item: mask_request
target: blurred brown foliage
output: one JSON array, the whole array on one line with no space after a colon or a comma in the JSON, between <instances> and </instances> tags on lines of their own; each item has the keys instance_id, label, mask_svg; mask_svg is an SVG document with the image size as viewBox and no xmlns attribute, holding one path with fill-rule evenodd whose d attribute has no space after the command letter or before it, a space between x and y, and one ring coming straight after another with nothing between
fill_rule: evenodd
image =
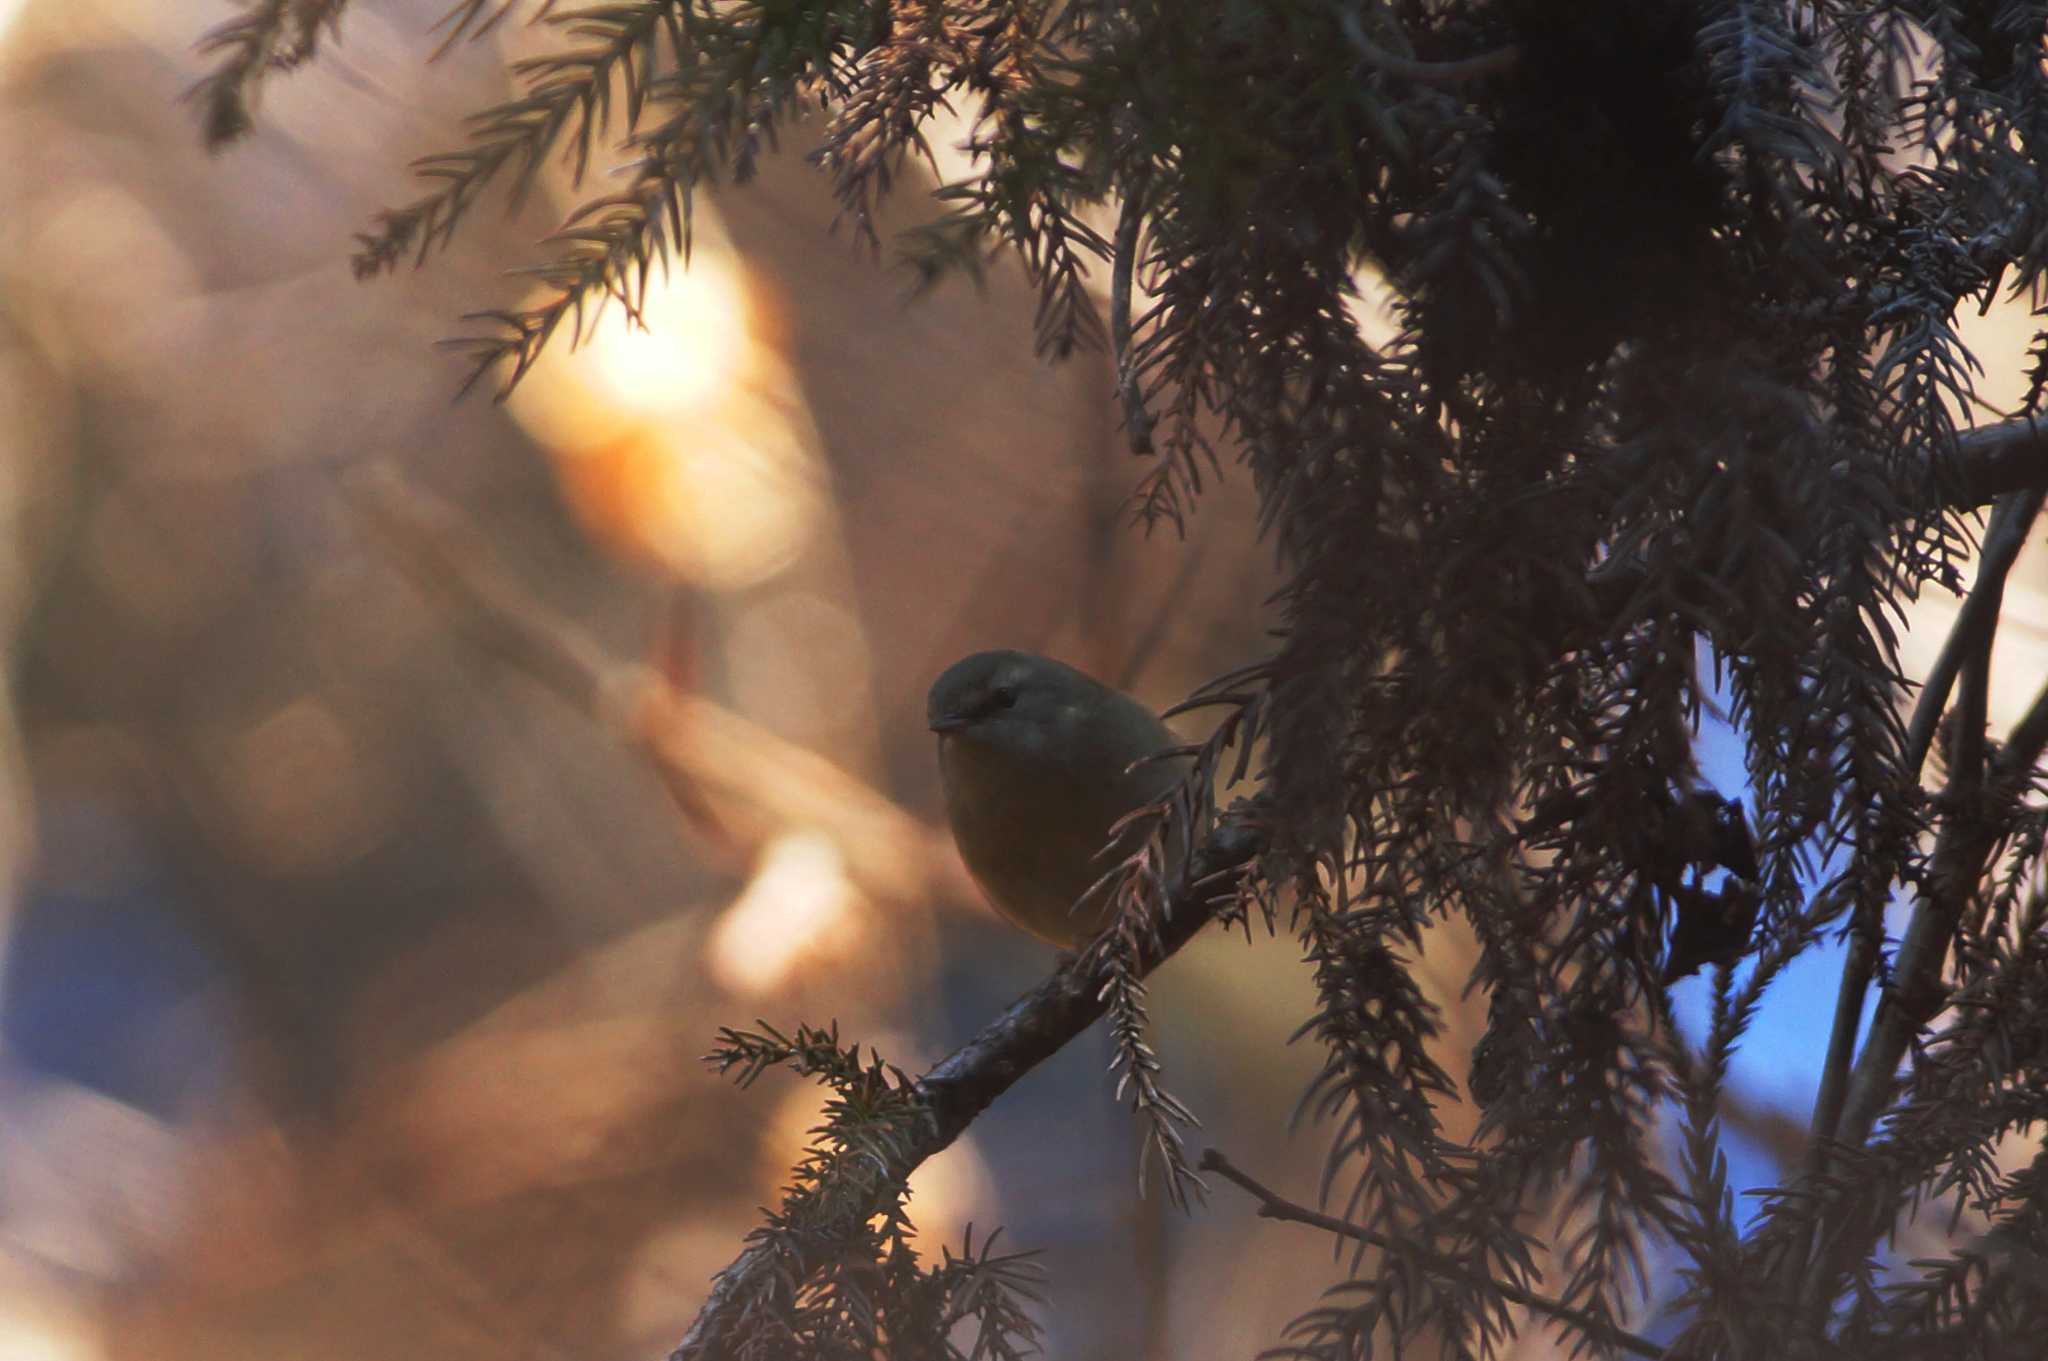
<instances>
[{"instance_id":1,"label":"blurred brown foliage","mask_svg":"<svg viewBox=\"0 0 2048 1361\"><path fill-rule=\"evenodd\" d=\"M1162 704L1250 652L1271 573L1240 484L1206 499L1185 546L1127 529L1128 461L1103 356L1035 362L1028 291L1008 273L908 303L906 279L831 228L830 195L793 157L716 201L703 266L738 283L740 310L678 315L675 352L550 354L511 406L451 400L462 369L430 348L466 309L497 303L561 201L472 217L463 247L391 282L354 284L345 242L378 208L407 199L406 158L460 142L462 114L504 94L504 56L531 37L510 27L427 66L434 4L356 4L342 46L267 95L259 130L212 160L176 101L201 70L189 47L218 5L29 0L6 33L0 88L0 421L9 545L0 596L12 673L13 902L0 1003L0 1352L56 1356L657 1355L784 1175L816 1098L775 1084L735 1095L697 1062L720 1022L833 1018L908 1068L954 1044L1051 961L970 900L938 836L923 687L954 655L996 643L1059 653ZM1038 1074L921 1178L913 1211L936 1238L1004 1222L1017 1246L1047 1248L1061 1355L1246 1354L1303 1306L1320 1244L1227 1201L1188 1221L1132 1199L1131 1140L1088 1049ZM1161 979L1161 1043L1216 1138L1257 1162L1308 1064L1270 1062L1288 1023L1271 990L1303 987L1287 948L1208 943ZM582 640L595 672L644 686L571 704L466 629L461 602L423 582L345 489L366 465L395 471L399 503L450 509L515 599ZM603 365L667 360L723 368L673 375L678 405L632 409ZM729 780L679 791L649 730ZM650 730L607 705L680 702Z\"/></svg>"}]
</instances>

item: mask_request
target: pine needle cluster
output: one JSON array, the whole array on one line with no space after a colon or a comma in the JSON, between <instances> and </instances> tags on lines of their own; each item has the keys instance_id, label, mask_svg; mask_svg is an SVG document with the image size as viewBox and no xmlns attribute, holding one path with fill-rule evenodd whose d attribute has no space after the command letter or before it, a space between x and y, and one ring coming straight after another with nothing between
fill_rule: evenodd
<instances>
[{"instance_id":1,"label":"pine needle cluster","mask_svg":"<svg viewBox=\"0 0 2048 1361\"><path fill-rule=\"evenodd\" d=\"M744 1087L777 1066L823 1083L831 1094L779 1208L747 1240L750 1271L729 1273L732 1293L720 1326L675 1352L676 1361L707 1355L747 1361L802 1357L899 1357L909 1361L1014 1361L1035 1353L1038 1330L1026 1307L1038 1300L1039 1269L1028 1254L998 1254L993 1233L977 1245L970 1225L958 1254L943 1248L938 1263L925 1266L905 1204L912 1149L925 1116L913 1079L873 1054L864 1063L857 1045L841 1045L837 1031L800 1027L789 1037L764 1024L756 1031L724 1029L707 1061Z\"/></svg>"},{"instance_id":2,"label":"pine needle cluster","mask_svg":"<svg viewBox=\"0 0 2048 1361\"><path fill-rule=\"evenodd\" d=\"M422 164L431 188L364 234L356 264L369 275L444 247L489 187L521 188L545 160L623 141L635 158L621 188L583 203L534 269L540 303L480 314L475 371L516 382L549 342L605 304L636 312L651 273L688 249L692 196L746 175L798 113L826 118L814 157L859 235L944 107L972 111L974 174L940 192L942 213L898 246L927 281L1011 256L1038 288L1037 343L1051 357L1107 345L1132 446L1151 459L1135 504L1150 523L1183 522L1226 457L1247 468L1287 578L1273 651L1196 697L1223 710L1229 741L1198 752L1192 792L1234 751L1263 780L1259 900L1284 903L1320 996L1302 1030L1326 1055L1304 1107L1332 1131L1324 1185L1352 1235L1381 1245L1284 1338L1282 1354L1336 1360L1425 1339L1448 1356L1496 1355L1530 1284L1533 1242L1556 1238L1567 1274L1548 1315L1588 1350L1614 1351L1655 1241L1684 1260L1675 1357L2025 1355L2046 1323L2043 1163L2001 1172L1992 1150L2048 1116L2048 960L2041 807L2048 692L2000 743L1986 732L1988 668L2006 574L2040 514L2048 457L2028 410L1971 431L1978 363L1956 332L1960 308L2041 296L2048 259L2048 5L2002 0L620 0L574 8L530 5L563 45L516 68L523 94L475 117L470 145ZM838 1355L841 1344L935 1347L969 1299L1018 1287L982 1250L920 1275L902 1263L890 1135L904 1083L814 1033L728 1037L719 1062L750 1073L779 1062L826 1079L839 1102L758 1249L805 1261L860 1259L829 1286L783 1277L741 1311L770 1355ZM1805 1166L1748 1226L1735 1216L1717 1111L1730 1057L1788 962L1835 936L1850 943ZM1471 1142L1443 1132L1437 1018L1406 969L1425 928L1452 916L1470 925L1490 1021L1469 1084L1485 1115ZM343 6L269 0L207 40L223 64L204 88L209 138L236 135L261 75L293 63ZM1167 903L1153 858L1133 865L1107 968L1122 1051L1175 1185L1192 1176L1140 1027L1139 918ZM1750 816L1702 793L1693 756L1701 707L1718 693L1746 747ZM1968 594L1941 663L1916 693L1898 665L1901 611L1929 586ZM1675 917L1712 970L1713 1024L1701 1050L1675 1033L1664 941ZM1900 1218L1936 1204L1987 1227L1901 1274L1884 1249ZM1375 345L1356 323L1359 278L1390 289L1397 334ZM1174 824L1198 842L1215 811L1189 792ZM1029 1339L1004 1306L978 1315L984 1336ZM450 35L502 16L471 0L449 14ZM2033 401L2048 384L2048 340L2035 340ZM1099 270L1110 282L1106 318L1086 285Z\"/></svg>"}]
</instances>

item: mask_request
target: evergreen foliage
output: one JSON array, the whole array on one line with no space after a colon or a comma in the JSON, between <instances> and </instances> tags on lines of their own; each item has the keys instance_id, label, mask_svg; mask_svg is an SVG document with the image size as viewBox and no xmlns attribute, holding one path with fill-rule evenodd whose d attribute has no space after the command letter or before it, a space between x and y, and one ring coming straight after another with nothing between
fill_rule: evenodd
<instances>
[{"instance_id":1,"label":"evergreen foliage","mask_svg":"<svg viewBox=\"0 0 2048 1361\"><path fill-rule=\"evenodd\" d=\"M1303 1108L1330 1131L1326 1204L1354 1239L1378 1244L1281 1343L1280 1355L1343 1359L1424 1339L1448 1356L1496 1355L1531 1294L1531 1243L1568 1222L1567 1278L1540 1312L1594 1353L1614 1352L1653 1238L1684 1258L1676 1357L2028 1355L2048 1321L2048 1162L2002 1174L1992 1149L2048 1116L2048 896L2042 870L2048 691L2002 744L1986 735L1986 678L2005 574L2040 513L2048 456L2026 413L1968 432L1976 370L1954 318L2003 294L2039 302L2048 261L2048 5L1999 0L622 0L577 6L465 0L446 19L446 41L515 12L555 26L561 50L519 65L520 97L476 116L470 145L421 164L432 188L362 236L356 267L371 275L446 246L486 190L623 137L638 158L621 188L586 201L533 272L551 292L533 308L482 313L475 370L516 382L548 343L604 302L635 311L650 273L688 249L692 195L746 175L796 114L823 111L820 165L852 230L874 241L873 211L943 104L974 109L976 170L900 248L928 280L1010 253L1039 288L1038 345L1050 357L1108 345L1133 447L1153 457L1136 502L1149 521L1181 522L1223 457L1247 467L1288 576L1274 651L1196 696L1227 715L1168 823L1198 837L1215 822L1206 779L1233 752L1262 776L1263 855L1245 893L1301 938L1321 999L1302 1027L1327 1056ZM929 1090L816 1032L727 1034L714 1060L749 1077L781 1064L826 1082L835 1105L755 1248L805 1271L756 1281L690 1355L959 1355L957 1323L972 1319L977 1357L1028 1347L1025 1264L975 1247L919 1267L901 1233L902 1131L930 1117ZM1765 994L1799 953L1843 934L1852 942L1805 1168L1746 1230L1735 1217L1717 1110L1728 1063ZM1484 1125L1469 1145L1446 1135L1433 1102L1452 1088L1429 1051L1439 1025L1405 967L1425 926L1452 915L1470 924L1491 1023L1472 1067ZM1096 956L1125 1064L1177 1192L1193 1184L1142 1024L1142 934L1167 904L1163 832L1125 875L1125 916ZM346 17L339 0L266 0L205 40L222 64L200 91L212 142L241 133L255 88ZM1754 834L1702 793L1692 760L1707 657L1746 744ZM1929 584L1970 594L1942 663L1916 695L1898 670L1899 611ZM1712 1032L1695 1052L1673 1030L1662 942L1674 914L1715 972ZM1899 1278L1883 1250L1899 1215L1938 1205L1992 1224ZM1352 316L1361 273L1391 286L1400 334L1371 345ZM1973 578L1965 571L1979 509L1996 501ZM1675 1159L1651 1136L1659 1111L1678 1113ZM1083 284L1094 269L1112 281L1106 319ZM1901 939L1883 933L1895 897L1912 909ZM1105 238L1087 210L1113 203L1118 227Z\"/></svg>"},{"instance_id":2,"label":"evergreen foliage","mask_svg":"<svg viewBox=\"0 0 2048 1361\"><path fill-rule=\"evenodd\" d=\"M715 1345L739 1361L811 1355L861 1357L885 1354L911 1361L1012 1361L1035 1352L1037 1329L1022 1305L1038 1299L1036 1265L1024 1254L997 1255L992 1234L976 1249L971 1227L958 1256L946 1249L935 1267L922 1266L904 1203L909 1130L919 1116L913 1079L874 1056L863 1064L856 1046L841 1046L837 1032L801 1027L790 1037L765 1024L757 1031L724 1030L708 1061L746 1087L771 1067L784 1067L825 1084L832 1094L780 1208L749 1239L749 1244L779 1264L805 1262L804 1271L764 1272L736 1305ZM968 1325L969 1346L955 1342L962 1324Z\"/></svg>"}]
</instances>

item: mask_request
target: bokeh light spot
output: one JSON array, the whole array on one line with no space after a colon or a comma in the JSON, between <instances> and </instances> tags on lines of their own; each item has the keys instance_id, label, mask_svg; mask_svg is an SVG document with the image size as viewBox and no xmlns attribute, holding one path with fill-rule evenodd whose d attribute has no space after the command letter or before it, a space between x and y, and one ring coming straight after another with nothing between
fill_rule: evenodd
<instances>
[{"instance_id":1,"label":"bokeh light spot","mask_svg":"<svg viewBox=\"0 0 2048 1361\"><path fill-rule=\"evenodd\" d=\"M801 963L849 943L863 898L848 876L839 849L827 836L801 831L777 838L763 853L753 879L715 925L708 947L709 970L721 986L739 994L762 995L776 991Z\"/></svg>"},{"instance_id":2,"label":"bokeh light spot","mask_svg":"<svg viewBox=\"0 0 2048 1361\"><path fill-rule=\"evenodd\" d=\"M689 267L653 277L638 320L614 302L575 351L559 350L536 367L511 394L512 413L552 452L566 493L592 535L624 554L708 590L737 591L774 577L794 562L826 517L827 496L799 386L785 363L753 333L741 267L713 250L700 250Z\"/></svg>"}]
</instances>

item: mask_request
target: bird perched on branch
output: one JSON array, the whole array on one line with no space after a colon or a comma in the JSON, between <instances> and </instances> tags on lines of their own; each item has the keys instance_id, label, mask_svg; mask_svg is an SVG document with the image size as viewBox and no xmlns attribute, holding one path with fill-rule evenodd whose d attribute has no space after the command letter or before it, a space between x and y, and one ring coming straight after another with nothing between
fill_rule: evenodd
<instances>
[{"instance_id":1,"label":"bird perched on branch","mask_svg":"<svg viewBox=\"0 0 2048 1361\"><path fill-rule=\"evenodd\" d=\"M939 735L939 760L949 819L966 866L997 912L1021 928L1061 948L1075 948L1103 929L1111 915L1108 894L1090 889L1137 845L1135 828L1109 846L1111 829L1129 813L1165 797L1188 770L1178 739L1151 710L1129 697L1058 661L1027 652L1003 650L974 653L951 666L934 682L928 697L928 726Z\"/></svg>"}]
</instances>

